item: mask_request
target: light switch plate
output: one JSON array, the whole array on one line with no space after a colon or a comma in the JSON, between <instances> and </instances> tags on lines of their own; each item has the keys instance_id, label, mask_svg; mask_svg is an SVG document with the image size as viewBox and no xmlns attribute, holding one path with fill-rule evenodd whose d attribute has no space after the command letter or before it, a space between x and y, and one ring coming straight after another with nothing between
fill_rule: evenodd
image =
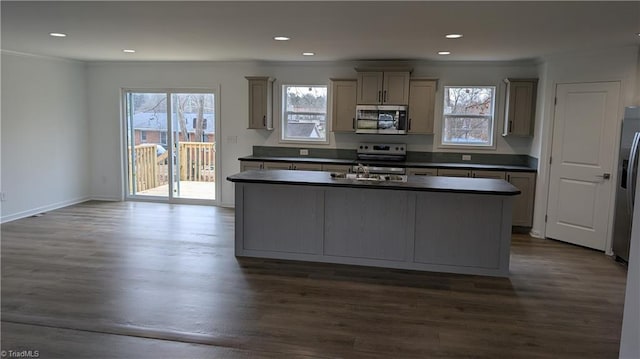
<instances>
[{"instance_id":1,"label":"light switch plate","mask_svg":"<svg viewBox=\"0 0 640 359\"><path fill-rule=\"evenodd\" d=\"M471 155L462 155L462 160L465 161L470 161L471 159Z\"/></svg>"}]
</instances>

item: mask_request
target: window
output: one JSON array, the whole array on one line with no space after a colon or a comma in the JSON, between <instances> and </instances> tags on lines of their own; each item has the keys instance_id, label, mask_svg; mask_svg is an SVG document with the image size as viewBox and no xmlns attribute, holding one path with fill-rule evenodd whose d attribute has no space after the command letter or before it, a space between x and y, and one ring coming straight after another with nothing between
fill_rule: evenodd
<instances>
[{"instance_id":1,"label":"window","mask_svg":"<svg viewBox=\"0 0 640 359\"><path fill-rule=\"evenodd\" d=\"M143 143L147 141L147 132L145 131L140 131L141 136L141 140Z\"/></svg>"},{"instance_id":2,"label":"window","mask_svg":"<svg viewBox=\"0 0 640 359\"><path fill-rule=\"evenodd\" d=\"M327 86L323 85L284 85L282 93L283 102L282 121L282 140L291 141L326 142L326 130Z\"/></svg>"},{"instance_id":3,"label":"window","mask_svg":"<svg viewBox=\"0 0 640 359\"><path fill-rule=\"evenodd\" d=\"M494 145L494 122L495 86L483 86L473 87L469 86L457 87L445 86L444 97L444 104L442 134L442 145L467 146L475 146L490 147Z\"/></svg>"},{"instance_id":4,"label":"window","mask_svg":"<svg viewBox=\"0 0 640 359\"><path fill-rule=\"evenodd\" d=\"M167 133L166 131L162 131L161 133L160 131L160 143L166 146L167 144Z\"/></svg>"}]
</instances>

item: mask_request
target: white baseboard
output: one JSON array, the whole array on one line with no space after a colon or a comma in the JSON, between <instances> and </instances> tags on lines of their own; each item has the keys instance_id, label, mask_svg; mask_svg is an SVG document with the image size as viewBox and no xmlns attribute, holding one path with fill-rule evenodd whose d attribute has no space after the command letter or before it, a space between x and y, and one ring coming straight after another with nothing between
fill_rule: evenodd
<instances>
[{"instance_id":1,"label":"white baseboard","mask_svg":"<svg viewBox=\"0 0 640 359\"><path fill-rule=\"evenodd\" d=\"M544 237L540 232L539 230L533 229L532 229L529 234L531 236L535 238L543 239Z\"/></svg>"},{"instance_id":2,"label":"white baseboard","mask_svg":"<svg viewBox=\"0 0 640 359\"><path fill-rule=\"evenodd\" d=\"M220 203L219 205L220 207L229 208L235 208L235 204L233 203Z\"/></svg>"},{"instance_id":3,"label":"white baseboard","mask_svg":"<svg viewBox=\"0 0 640 359\"><path fill-rule=\"evenodd\" d=\"M80 203L85 202L92 198L88 197L82 197L70 200L47 205L12 214L7 215L0 217L0 223L5 223L19 219L29 217L41 213L54 210L76 204Z\"/></svg>"},{"instance_id":4,"label":"white baseboard","mask_svg":"<svg viewBox=\"0 0 640 359\"><path fill-rule=\"evenodd\" d=\"M100 201L104 201L119 202L123 200L117 197L105 197L97 196L93 196L89 199L91 200Z\"/></svg>"}]
</instances>

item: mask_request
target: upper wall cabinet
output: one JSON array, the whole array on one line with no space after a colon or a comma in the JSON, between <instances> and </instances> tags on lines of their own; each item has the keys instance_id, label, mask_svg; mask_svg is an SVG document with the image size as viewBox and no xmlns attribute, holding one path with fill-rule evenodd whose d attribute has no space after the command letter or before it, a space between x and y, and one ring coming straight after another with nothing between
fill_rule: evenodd
<instances>
[{"instance_id":1,"label":"upper wall cabinet","mask_svg":"<svg viewBox=\"0 0 640 359\"><path fill-rule=\"evenodd\" d=\"M357 80L353 79L331 79L332 103L332 132L355 132L355 123L357 87Z\"/></svg>"},{"instance_id":2,"label":"upper wall cabinet","mask_svg":"<svg viewBox=\"0 0 640 359\"><path fill-rule=\"evenodd\" d=\"M410 84L409 99L408 103L409 118L407 134L434 134L434 119L435 97L437 81L432 79L411 79Z\"/></svg>"},{"instance_id":3,"label":"upper wall cabinet","mask_svg":"<svg viewBox=\"0 0 640 359\"><path fill-rule=\"evenodd\" d=\"M273 83L275 79L268 77L248 77L245 78L248 80L249 98L249 120L248 129L263 129L272 130L273 128L272 106L273 100Z\"/></svg>"},{"instance_id":4,"label":"upper wall cabinet","mask_svg":"<svg viewBox=\"0 0 640 359\"><path fill-rule=\"evenodd\" d=\"M359 71L357 78L357 103L365 105L387 104L392 105L408 105L409 99L409 89L410 71Z\"/></svg>"},{"instance_id":5,"label":"upper wall cabinet","mask_svg":"<svg viewBox=\"0 0 640 359\"><path fill-rule=\"evenodd\" d=\"M505 107L505 119L503 136L533 136L534 127L537 90L537 85L538 79L521 79L509 78L504 80L507 85Z\"/></svg>"}]
</instances>

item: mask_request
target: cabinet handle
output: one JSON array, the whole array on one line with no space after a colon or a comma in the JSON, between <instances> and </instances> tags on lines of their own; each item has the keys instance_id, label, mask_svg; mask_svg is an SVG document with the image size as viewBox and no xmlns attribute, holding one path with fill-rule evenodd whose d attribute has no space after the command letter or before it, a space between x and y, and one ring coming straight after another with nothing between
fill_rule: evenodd
<instances>
[{"instance_id":1,"label":"cabinet handle","mask_svg":"<svg viewBox=\"0 0 640 359\"><path fill-rule=\"evenodd\" d=\"M384 93L383 102L385 102L386 104L387 100L387 90L384 90Z\"/></svg>"},{"instance_id":2,"label":"cabinet handle","mask_svg":"<svg viewBox=\"0 0 640 359\"><path fill-rule=\"evenodd\" d=\"M408 130L412 129L411 128L411 123L412 119L410 117L409 119L407 131Z\"/></svg>"},{"instance_id":3,"label":"cabinet handle","mask_svg":"<svg viewBox=\"0 0 640 359\"><path fill-rule=\"evenodd\" d=\"M263 124L266 128L267 123L266 125L266 115L263 115Z\"/></svg>"},{"instance_id":4,"label":"cabinet handle","mask_svg":"<svg viewBox=\"0 0 640 359\"><path fill-rule=\"evenodd\" d=\"M510 182L510 175L507 175L507 181Z\"/></svg>"},{"instance_id":5,"label":"cabinet handle","mask_svg":"<svg viewBox=\"0 0 640 359\"><path fill-rule=\"evenodd\" d=\"M355 131L356 126L355 128L356 124L355 125L356 121L355 116L353 119L352 117L352 127Z\"/></svg>"},{"instance_id":6,"label":"cabinet handle","mask_svg":"<svg viewBox=\"0 0 640 359\"><path fill-rule=\"evenodd\" d=\"M508 128L509 126L508 131L510 134L512 131L512 122L514 121L510 120L509 123Z\"/></svg>"},{"instance_id":7,"label":"cabinet handle","mask_svg":"<svg viewBox=\"0 0 640 359\"><path fill-rule=\"evenodd\" d=\"M378 102L382 102L382 91L379 90L378 93Z\"/></svg>"}]
</instances>

